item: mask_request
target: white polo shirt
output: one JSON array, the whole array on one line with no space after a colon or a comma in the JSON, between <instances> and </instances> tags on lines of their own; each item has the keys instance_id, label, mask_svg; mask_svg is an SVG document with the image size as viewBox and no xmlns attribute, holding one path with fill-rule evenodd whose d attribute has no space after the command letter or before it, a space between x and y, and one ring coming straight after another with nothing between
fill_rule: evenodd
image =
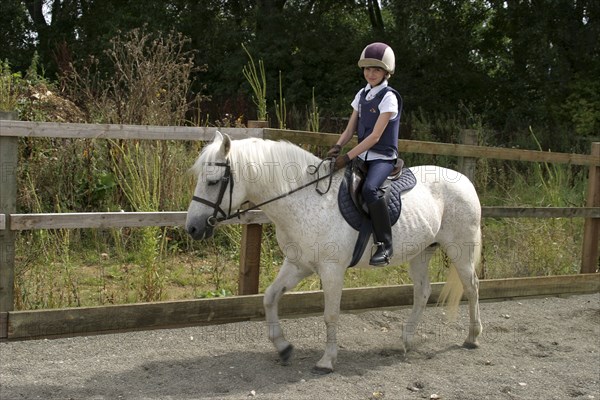
<instances>
[{"instance_id":1,"label":"white polo shirt","mask_svg":"<svg viewBox=\"0 0 600 400\"><path fill-rule=\"evenodd\" d=\"M392 112L392 115L390 119L394 119L398 114L398 100L395 94L391 92L387 92L380 103L378 108L380 113ZM388 81L384 80L381 84L373 88L368 83L363 89L359 90L351 104L354 110L358 111L358 107L361 95L363 91L368 91L366 96L366 100L372 100L380 91L388 86Z\"/></svg>"}]
</instances>

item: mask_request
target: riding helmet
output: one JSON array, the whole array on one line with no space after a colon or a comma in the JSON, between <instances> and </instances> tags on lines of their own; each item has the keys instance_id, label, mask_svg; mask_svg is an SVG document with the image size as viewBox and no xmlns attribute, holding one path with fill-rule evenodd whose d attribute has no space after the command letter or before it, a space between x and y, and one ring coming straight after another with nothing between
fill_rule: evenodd
<instances>
[{"instance_id":1,"label":"riding helmet","mask_svg":"<svg viewBox=\"0 0 600 400\"><path fill-rule=\"evenodd\" d=\"M394 73L395 67L395 56L391 47L384 43L376 42L370 44L363 49L358 64L359 68L372 67L378 67L384 69L390 75Z\"/></svg>"}]
</instances>

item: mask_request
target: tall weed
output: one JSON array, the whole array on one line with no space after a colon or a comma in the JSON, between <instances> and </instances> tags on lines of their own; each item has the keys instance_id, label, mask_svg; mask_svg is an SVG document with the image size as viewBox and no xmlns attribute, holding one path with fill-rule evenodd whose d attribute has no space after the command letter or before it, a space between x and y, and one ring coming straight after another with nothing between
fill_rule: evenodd
<instances>
[{"instance_id":1,"label":"tall weed","mask_svg":"<svg viewBox=\"0 0 600 400\"><path fill-rule=\"evenodd\" d=\"M547 162L533 163L533 168L534 176L540 190L541 197L539 201L539 205L560 206L572 206L583 199L577 197L581 194L573 190L573 178L571 175L571 170L569 166L558 164L552 164ZM542 147L530 126L530 132L537 145L539 150L542 151Z\"/></svg>"},{"instance_id":2,"label":"tall weed","mask_svg":"<svg viewBox=\"0 0 600 400\"><path fill-rule=\"evenodd\" d=\"M312 97L310 107L307 114L307 128L306 126L307 131L320 132L320 110L318 105L315 99L315 89L313 86L312 91Z\"/></svg>"},{"instance_id":3,"label":"tall weed","mask_svg":"<svg viewBox=\"0 0 600 400\"><path fill-rule=\"evenodd\" d=\"M258 61L258 69L253 58L247 49L242 43L242 47L246 53L249 59L249 61L247 65L243 67L242 72L247 81L251 86L253 93L253 100L257 108L257 119L263 121L267 120L266 80L266 77L264 65L262 59Z\"/></svg>"},{"instance_id":4,"label":"tall weed","mask_svg":"<svg viewBox=\"0 0 600 400\"><path fill-rule=\"evenodd\" d=\"M144 212L159 211L161 192L161 185L160 152L157 152L158 142L148 143L144 142L126 143L113 143L111 154L114 171L117 179L117 183L133 211ZM164 261L160 259L165 245L164 241L165 237L160 227L146 227L141 229L140 234L137 239L138 244L136 261L142 268L143 272L138 290L140 298L146 301L152 301L159 300L162 296L164 284Z\"/></svg>"},{"instance_id":5,"label":"tall weed","mask_svg":"<svg viewBox=\"0 0 600 400\"><path fill-rule=\"evenodd\" d=\"M111 48L104 52L113 71L105 79L99 71L99 59L91 59L84 65L73 67L70 72L62 77L63 84L68 90L69 96L86 109L91 122L149 125L181 125L186 119L186 114L191 105L198 100L188 98L192 82L190 76L197 69L193 62L193 53L185 50L188 39L179 34L172 33L156 37L142 29L134 29L128 33L118 36L111 40Z\"/></svg>"},{"instance_id":6,"label":"tall weed","mask_svg":"<svg viewBox=\"0 0 600 400\"><path fill-rule=\"evenodd\" d=\"M180 143L169 147L166 142L154 143L137 143L60 139L24 139L20 148L22 161L19 208L25 212L80 211L100 211L114 209L149 211L182 208L182 197L188 198L190 192L189 177L183 172L197 153L197 146ZM19 240L18 255L22 261L17 281L17 291L22 294L20 304L24 307L51 307L80 304L79 282L83 281L86 287L98 285L102 287L100 302L154 300L162 299L166 276L164 257L177 229L144 228L140 229L114 229L104 236L89 231L69 230L42 230L21 233ZM76 66L63 78L62 86L87 113L88 122L132 124L175 125L184 123L189 104L190 73L196 68L192 61L192 53L184 51L188 39L175 34L155 38L141 29L114 38L105 55L116 73L107 75L98 73L98 60L92 60L89 64ZM84 246L91 242L96 249L92 258L97 270L96 278L79 280L79 271L74 271L72 254L86 253ZM28 107L24 116L28 119L50 120L46 115L37 115L35 110L47 111L44 107ZM26 79L37 82L37 67L33 61ZM49 100L44 90L39 97L41 106ZM115 267L115 255L123 262ZM8 74L3 65L2 79ZM104 242L103 246L96 245L99 238ZM81 240L82 236L90 238L87 242ZM121 291L114 289L121 284ZM77 262L83 262L78 254Z\"/></svg>"},{"instance_id":7,"label":"tall weed","mask_svg":"<svg viewBox=\"0 0 600 400\"><path fill-rule=\"evenodd\" d=\"M7 61L0 61L0 111L15 111L19 100L20 88L22 84L22 77L20 73L13 73Z\"/></svg>"},{"instance_id":8,"label":"tall weed","mask_svg":"<svg viewBox=\"0 0 600 400\"><path fill-rule=\"evenodd\" d=\"M77 276L75 272L75 266L70 257L70 249L73 232L69 229L55 229L50 231L40 230L22 233L17 236L15 276L15 305L17 309L36 309L81 306L81 301ZM33 202L35 206L34 212L41 212L41 204L34 187L30 192L34 195ZM61 212L59 202L54 212ZM29 185L33 184L33 181L29 180Z\"/></svg>"},{"instance_id":9,"label":"tall weed","mask_svg":"<svg viewBox=\"0 0 600 400\"><path fill-rule=\"evenodd\" d=\"M274 101L274 105L276 112L276 116L278 123L279 129L287 129L287 111L285 98L283 95L282 78L282 74L279 70L279 102Z\"/></svg>"}]
</instances>

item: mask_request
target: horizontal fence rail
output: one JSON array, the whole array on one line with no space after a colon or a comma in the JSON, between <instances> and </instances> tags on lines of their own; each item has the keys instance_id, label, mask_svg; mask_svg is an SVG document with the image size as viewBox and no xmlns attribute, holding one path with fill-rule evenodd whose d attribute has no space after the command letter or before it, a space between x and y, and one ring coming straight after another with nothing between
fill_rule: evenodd
<instances>
[{"instance_id":1,"label":"horizontal fence rail","mask_svg":"<svg viewBox=\"0 0 600 400\"><path fill-rule=\"evenodd\" d=\"M43 137L85 139L126 139L149 140L172 140L211 141L217 131L228 134L234 139L240 139L250 137L263 137L262 128L227 128L205 127L165 126L128 125L108 124L86 124L66 123L32 122L5 120L0 120L0 136L12 137Z\"/></svg>"},{"instance_id":2,"label":"horizontal fence rail","mask_svg":"<svg viewBox=\"0 0 600 400\"><path fill-rule=\"evenodd\" d=\"M78 139L127 139L150 140L191 140L210 141L217 130L228 134L234 139L253 137L275 140L287 140L291 142L324 146L334 145L339 136L338 134L263 128L227 128L205 127L151 126L96 124L82 124L31 122L0 120L0 136L73 138ZM593 155L547 152L541 151L431 142L410 140L399 140L399 152L445 155L464 157L487 158L521 161L559 163L590 166L600 165L600 159ZM356 138L350 144L356 143Z\"/></svg>"},{"instance_id":3,"label":"horizontal fence rail","mask_svg":"<svg viewBox=\"0 0 600 400\"><path fill-rule=\"evenodd\" d=\"M184 226L187 212L180 211L176 212L134 212L74 213L42 214L9 214L10 224L10 230L60 229L65 228L118 228L122 227L175 226ZM261 224L270 222L263 212L253 210L245 213L238 218L221 222L220 224Z\"/></svg>"},{"instance_id":4,"label":"horizontal fence rail","mask_svg":"<svg viewBox=\"0 0 600 400\"><path fill-rule=\"evenodd\" d=\"M137 330L220 324L264 318L263 294L245 296L105 306L42 310L18 311L0 316L8 320L4 339L34 339L119 332ZM479 300L499 300L554 295L564 295L596 293L600 290L600 276L596 274L580 274L576 275L481 280L479 287ZM413 285L401 285L342 289L341 311L352 311L388 307L408 306L413 304ZM281 298L279 306L279 316L284 317L298 317L322 312L324 304L323 291L306 292L290 292ZM431 283L432 293L428 300L430 304L435 304L444 283Z\"/></svg>"},{"instance_id":5,"label":"horizontal fence rail","mask_svg":"<svg viewBox=\"0 0 600 400\"><path fill-rule=\"evenodd\" d=\"M175 212L109 212L65 213L12 214L5 216L0 214L0 230L4 229L17 231L42 229L106 228L158 226L162 227L173 226L184 226L187 212L181 211ZM566 208L552 207L484 207L482 209L482 217L487 218L600 218L600 208L594 207ZM219 223L224 225L233 224L267 224L271 222L261 210L251 210L237 218L224 221ZM7 219L10 223L6 224Z\"/></svg>"},{"instance_id":6,"label":"horizontal fence rail","mask_svg":"<svg viewBox=\"0 0 600 400\"><path fill-rule=\"evenodd\" d=\"M414 153L438 155L446 155L462 157L487 158L518 161L539 162L558 163L576 165L595 166L600 165L600 158L593 155L547 152L541 151L494 147L432 142L400 139L398 143L399 153ZM263 139L287 140L297 143L328 146L334 145L339 137L338 134L321 133L317 137L311 132L271 129L265 129ZM356 144L355 138L347 146Z\"/></svg>"}]
</instances>

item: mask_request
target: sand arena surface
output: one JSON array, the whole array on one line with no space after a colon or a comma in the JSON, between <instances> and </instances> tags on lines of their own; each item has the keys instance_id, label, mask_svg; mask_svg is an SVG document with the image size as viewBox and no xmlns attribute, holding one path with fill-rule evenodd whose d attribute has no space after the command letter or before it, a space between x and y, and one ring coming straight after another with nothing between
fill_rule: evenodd
<instances>
[{"instance_id":1,"label":"sand arena surface","mask_svg":"<svg viewBox=\"0 0 600 400\"><path fill-rule=\"evenodd\" d=\"M469 350L459 347L465 338L468 320L466 306L461 306L459 321L446 323L443 309L430 307L426 310L412 350L404 356L400 342L402 322L408 318L410 308L367 311L341 315L339 338L340 349L335 373L325 376L314 376L310 370L323 353L325 336L322 316L283 320L286 335L296 347L290 366L282 366L267 336L264 322L255 321L213 326L125 333L73 338L0 343L0 399L285 399L600 399L600 294L554 297L480 303L484 328L479 349Z\"/></svg>"}]
</instances>

